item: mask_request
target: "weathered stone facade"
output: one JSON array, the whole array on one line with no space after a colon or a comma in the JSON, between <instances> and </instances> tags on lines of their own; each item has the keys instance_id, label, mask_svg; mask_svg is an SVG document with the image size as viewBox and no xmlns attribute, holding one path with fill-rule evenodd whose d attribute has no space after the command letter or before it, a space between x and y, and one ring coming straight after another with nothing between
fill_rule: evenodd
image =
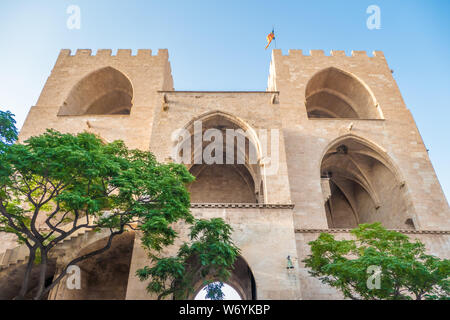
<instances>
[{"instance_id":1,"label":"weathered stone facade","mask_svg":"<svg viewBox=\"0 0 450 320\"><path fill-rule=\"evenodd\" d=\"M225 134L226 129L240 129L246 132L244 148L236 148L231 160L243 155L244 163L222 164L189 164L188 168L198 179L190 186L193 214L197 217L222 217L234 227L234 241L243 251L230 283L245 299L326 299L341 298L338 293L309 276L301 261L308 253L308 243L322 231L331 231L344 238L349 236L348 230L360 223L379 221L388 228L400 230L425 242L431 253L449 258L450 210L410 111L406 107L382 52L376 51L371 58L364 51L354 51L350 57L341 51L332 51L330 57L315 49L307 56L300 50L290 50L287 56L279 50L273 50L267 92L187 92L174 90L167 50L159 50L157 55L152 55L151 50L139 50L136 56L131 56L131 50L121 50L113 57L110 50L100 50L93 56L90 50L78 50L75 55L63 49L36 105L32 107L20 134L21 141L52 128L62 132L76 133L86 131L95 133L106 141L123 140L129 147L152 151L159 161L173 161L173 131L183 128L190 134L189 141L195 141L195 122L202 121L202 136L209 129L218 129ZM135 270L149 263L146 254L140 245L139 235L120 240L110 253L98 258L102 264L114 263L104 281L110 283L105 288L95 274L96 263L86 263L82 269L93 279L98 280L84 291L72 293L59 286L49 296L53 299L89 298L146 299L154 298L146 293L144 284L135 277ZM102 240L88 235L74 238L70 256L76 256L96 246ZM267 146L272 163L266 163L261 141L261 130L275 130L278 135L269 137ZM12 239L5 236L0 251L12 252L16 245ZM256 149L257 163L249 162L251 147ZM286 270L286 258L292 256L295 268ZM203 152L209 143L202 142L198 148ZM104 292L117 287L115 295ZM196 143L189 158L195 158ZM180 224L179 230L186 235L186 228ZM167 253L175 252L175 246L167 249ZM65 261L62 257L55 269ZM276 161L276 173L271 172Z\"/></svg>"}]
</instances>

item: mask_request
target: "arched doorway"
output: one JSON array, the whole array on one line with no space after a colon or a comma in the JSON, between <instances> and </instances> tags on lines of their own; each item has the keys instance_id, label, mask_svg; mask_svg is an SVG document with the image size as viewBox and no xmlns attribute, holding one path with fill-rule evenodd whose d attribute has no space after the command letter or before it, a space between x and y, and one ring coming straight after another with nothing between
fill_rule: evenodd
<instances>
[{"instance_id":1,"label":"arched doorway","mask_svg":"<svg viewBox=\"0 0 450 320\"><path fill-rule=\"evenodd\" d=\"M361 81L351 74L336 68L330 67L316 73L307 84L305 93L307 114L309 118L337 118L370 119L381 119L381 112L378 108L374 97L369 90Z\"/></svg>"},{"instance_id":2,"label":"arched doorway","mask_svg":"<svg viewBox=\"0 0 450 320\"><path fill-rule=\"evenodd\" d=\"M362 139L354 136L347 136L336 141L327 150L322 160L321 169L322 189L324 196L324 204L328 222L329 228L352 228L362 223L381 222L386 228L405 229L414 229L414 211L412 205L407 196L406 186L400 177L399 172L385 154L373 145Z\"/></svg>"},{"instance_id":3,"label":"arched doorway","mask_svg":"<svg viewBox=\"0 0 450 320\"><path fill-rule=\"evenodd\" d=\"M228 286L224 288L230 293L234 290L240 298L240 300L257 300L256 283L253 274L249 266L245 260L240 256L239 256L234 264L231 276L225 284ZM198 275L197 279L194 279L194 290L192 295L190 295L190 299L195 299L199 294L202 295L202 291L205 287L204 281Z\"/></svg>"}]
</instances>

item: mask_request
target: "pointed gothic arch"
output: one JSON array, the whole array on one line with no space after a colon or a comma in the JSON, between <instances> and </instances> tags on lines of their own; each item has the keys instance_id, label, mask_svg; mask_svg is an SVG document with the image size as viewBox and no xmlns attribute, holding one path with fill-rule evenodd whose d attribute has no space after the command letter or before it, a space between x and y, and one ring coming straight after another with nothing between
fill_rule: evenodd
<instances>
[{"instance_id":1,"label":"pointed gothic arch","mask_svg":"<svg viewBox=\"0 0 450 320\"><path fill-rule=\"evenodd\" d=\"M257 300L257 291L256 282L252 271L248 263L242 256L238 256L233 266L233 270L231 271L231 275L226 283L234 289L238 293L242 300ZM201 290L205 287L203 278L202 280L198 274L197 278L193 280L193 291L189 298L190 299L194 299ZM195 262L192 262L190 267L195 268ZM216 280L212 278L207 280Z\"/></svg>"},{"instance_id":2,"label":"pointed gothic arch","mask_svg":"<svg viewBox=\"0 0 450 320\"><path fill-rule=\"evenodd\" d=\"M414 208L408 194L407 188L399 170L389 157L386 152L374 144L360 137L350 134L335 140L329 144L322 158L320 170L322 182L322 191L324 195L324 205L328 223L330 228L352 228L361 223L381 222L385 227L395 229L413 229L417 227Z\"/></svg>"},{"instance_id":3,"label":"pointed gothic arch","mask_svg":"<svg viewBox=\"0 0 450 320\"><path fill-rule=\"evenodd\" d=\"M188 132L188 136L179 146L181 150L189 152L187 166L196 179L189 187L192 203L199 203L204 202L211 203L247 203L264 202L264 193L259 189L264 178L260 169L261 147L255 131L244 121L230 114L219 111L212 111L194 118L185 125L184 129ZM206 164L202 156L205 150L212 141L204 141L203 137L208 129L215 129L221 133L223 157L221 163ZM227 137L227 129L231 129L234 135L232 149L227 150L228 135ZM197 124L201 122L201 132L196 131ZM201 143L196 143L196 139L200 139Z\"/></svg>"},{"instance_id":4,"label":"pointed gothic arch","mask_svg":"<svg viewBox=\"0 0 450 320\"><path fill-rule=\"evenodd\" d=\"M318 72L310 79L306 87L305 94L307 114L309 118L341 118L364 119L381 119L382 115L375 98L369 87L361 80L352 74L334 67L329 67Z\"/></svg>"},{"instance_id":5,"label":"pointed gothic arch","mask_svg":"<svg viewBox=\"0 0 450 320\"><path fill-rule=\"evenodd\" d=\"M92 115L129 114L132 106L133 94L133 88L130 80L120 71L112 67L105 67L90 73L84 77L73 87L60 109L58 115L62 116L69 115L81 115L90 114Z\"/></svg>"}]
</instances>

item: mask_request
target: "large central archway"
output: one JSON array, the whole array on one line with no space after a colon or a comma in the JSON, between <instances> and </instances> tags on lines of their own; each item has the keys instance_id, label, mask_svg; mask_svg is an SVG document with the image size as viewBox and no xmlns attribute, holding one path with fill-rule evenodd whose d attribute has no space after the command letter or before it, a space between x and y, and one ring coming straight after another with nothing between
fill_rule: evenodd
<instances>
[{"instance_id":1,"label":"large central archway","mask_svg":"<svg viewBox=\"0 0 450 320\"><path fill-rule=\"evenodd\" d=\"M188 188L191 194L191 203L263 203L265 198L263 187L264 178L261 174L259 162L259 147L257 138L252 129L243 121L231 115L218 111L205 114L191 121L185 128L190 135L180 146L180 156L184 156L182 152L188 152L187 161L187 167L196 179ZM213 142L219 142L222 146L221 151L210 149ZM212 163L204 158L204 154L211 155L216 159ZM211 128L216 131L211 133ZM223 152L219 156L218 152Z\"/></svg>"}]
</instances>

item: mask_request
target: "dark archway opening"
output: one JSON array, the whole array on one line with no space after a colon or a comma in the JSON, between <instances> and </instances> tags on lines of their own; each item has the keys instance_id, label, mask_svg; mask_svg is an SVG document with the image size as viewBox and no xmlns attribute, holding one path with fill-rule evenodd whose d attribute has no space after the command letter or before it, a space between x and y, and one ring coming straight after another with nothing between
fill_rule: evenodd
<instances>
[{"instance_id":1,"label":"dark archway opening","mask_svg":"<svg viewBox=\"0 0 450 320\"><path fill-rule=\"evenodd\" d=\"M179 147L179 156L183 158L189 169L196 179L188 188L191 194L191 203L264 203L263 183L256 146L254 141L249 137L248 128L232 116L217 112L208 114L193 121L185 128L190 134ZM201 122L201 131L195 128ZM214 161L209 160L204 157L210 156ZM201 140L200 144L195 141Z\"/></svg>"}]
</instances>

